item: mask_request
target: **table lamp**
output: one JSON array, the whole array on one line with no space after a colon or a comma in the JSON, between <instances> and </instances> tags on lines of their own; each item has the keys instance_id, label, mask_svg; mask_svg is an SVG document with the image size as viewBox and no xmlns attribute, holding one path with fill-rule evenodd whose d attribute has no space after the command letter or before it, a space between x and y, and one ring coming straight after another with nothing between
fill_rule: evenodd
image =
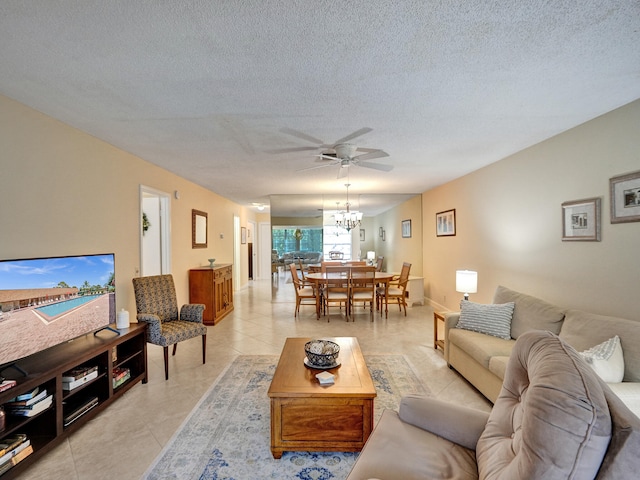
<instances>
[{"instance_id":1,"label":"table lamp","mask_svg":"<svg viewBox=\"0 0 640 480\"><path fill-rule=\"evenodd\" d=\"M469 301L469 293L477 293L477 272L473 271L465 270L456 270L456 291L464 294L464 300Z\"/></svg>"},{"instance_id":2,"label":"table lamp","mask_svg":"<svg viewBox=\"0 0 640 480\"><path fill-rule=\"evenodd\" d=\"M367 251L367 259L370 265L374 265L373 264L375 260L375 251Z\"/></svg>"}]
</instances>

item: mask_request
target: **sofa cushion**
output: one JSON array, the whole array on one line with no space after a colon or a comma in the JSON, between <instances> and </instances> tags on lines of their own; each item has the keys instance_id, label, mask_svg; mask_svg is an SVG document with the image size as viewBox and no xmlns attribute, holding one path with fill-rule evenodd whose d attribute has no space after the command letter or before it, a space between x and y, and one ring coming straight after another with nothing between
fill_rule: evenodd
<instances>
[{"instance_id":1,"label":"sofa cushion","mask_svg":"<svg viewBox=\"0 0 640 480\"><path fill-rule=\"evenodd\" d=\"M634 382L622 382L609 384L607 385L619 399L640 419L640 383Z\"/></svg>"},{"instance_id":2,"label":"sofa cushion","mask_svg":"<svg viewBox=\"0 0 640 480\"><path fill-rule=\"evenodd\" d=\"M546 479L573 478L595 478L611 438L612 426L607 401L599 378L576 351L550 332L532 331L521 335L515 345L506 371L502 390L492 410L487 425L478 442L476 450L480 477L489 479L504 478L542 478Z\"/></svg>"},{"instance_id":3,"label":"sofa cushion","mask_svg":"<svg viewBox=\"0 0 640 480\"><path fill-rule=\"evenodd\" d=\"M455 328L451 328L448 333L448 338L449 342L456 345L485 368L489 368L490 359L494 356L509 356L514 345L515 341L511 339L507 340L477 332Z\"/></svg>"},{"instance_id":4,"label":"sofa cushion","mask_svg":"<svg viewBox=\"0 0 640 480\"><path fill-rule=\"evenodd\" d=\"M624 359L619 337L617 335L602 343L580 353L588 364L592 367L602 380L608 383L621 383L624 376Z\"/></svg>"},{"instance_id":5,"label":"sofa cushion","mask_svg":"<svg viewBox=\"0 0 640 480\"><path fill-rule=\"evenodd\" d=\"M489 369L493 374L502 379L504 379L504 377L509 358L508 356L492 356L489 361Z\"/></svg>"},{"instance_id":6,"label":"sofa cushion","mask_svg":"<svg viewBox=\"0 0 640 480\"><path fill-rule=\"evenodd\" d=\"M479 304L468 301L461 301L461 309L460 318L457 324L457 328L478 332L504 339L511 339L511 323L514 307L514 303L494 304L487 305Z\"/></svg>"},{"instance_id":7,"label":"sofa cushion","mask_svg":"<svg viewBox=\"0 0 640 480\"><path fill-rule=\"evenodd\" d=\"M615 335L620 336L621 346L624 353L625 373L623 381L628 382L640 382L640 322L631 320L594 314L577 310L568 310L560 333L560 337L579 351L583 351L608 339Z\"/></svg>"},{"instance_id":8,"label":"sofa cushion","mask_svg":"<svg viewBox=\"0 0 640 480\"><path fill-rule=\"evenodd\" d=\"M511 337L516 339L523 333L530 330L546 330L559 334L564 316L564 311L557 307L538 298L514 291L502 286L498 286L494 294L493 303L500 304L510 302L514 302L515 306L511 323Z\"/></svg>"},{"instance_id":9,"label":"sofa cushion","mask_svg":"<svg viewBox=\"0 0 640 480\"><path fill-rule=\"evenodd\" d=\"M474 451L463 447L401 420L396 412L386 409L382 415L348 477L349 480L382 479L401 479L405 480L430 479L453 479L470 480L478 478Z\"/></svg>"}]
</instances>

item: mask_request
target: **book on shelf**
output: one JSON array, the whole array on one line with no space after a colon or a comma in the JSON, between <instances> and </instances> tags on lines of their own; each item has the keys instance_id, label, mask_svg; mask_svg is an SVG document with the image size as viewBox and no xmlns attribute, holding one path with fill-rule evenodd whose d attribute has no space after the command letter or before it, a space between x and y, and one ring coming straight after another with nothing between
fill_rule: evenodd
<instances>
[{"instance_id":1,"label":"book on shelf","mask_svg":"<svg viewBox=\"0 0 640 480\"><path fill-rule=\"evenodd\" d=\"M115 367L112 372L113 374L113 378L114 380L118 380L125 376L126 374L130 372L130 368Z\"/></svg>"},{"instance_id":2,"label":"book on shelf","mask_svg":"<svg viewBox=\"0 0 640 480\"><path fill-rule=\"evenodd\" d=\"M29 445L14 456L9 460L0 466L0 475L4 474L7 471L33 453L33 445Z\"/></svg>"},{"instance_id":3,"label":"book on shelf","mask_svg":"<svg viewBox=\"0 0 640 480\"><path fill-rule=\"evenodd\" d=\"M7 451L4 455L0 456L0 465L1 465L8 461L30 445L30 440L26 438L25 434L23 441L18 444L11 449Z\"/></svg>"},{"instance_id":4,"label":"book on shelf","mask_svg":"<svg viewBox=\"0 0 640 480\"><path fill-rule=\"evenodd\" d=\"M30 417L34 416L50 407L53 402L53 395L49 395L43 399L29 406L24 406L8 407L6 412L12 415Z\"/></svg>"},{"instance_id":5,"label":"book on shelf","mask_svg":"<svg viewBox=\"0 0 640 480\"><path fill-rule=\"evenodd\" d=\"M98 370L98 366L94 366L90 367L78 367L64 373L62 378L62 382L70 383L78 380L82 378L87 376L93 372Z\"/></svg>"},{"instance_id":6,"label":"book on shelf","mask_svg":"<svg viewBox=\"0 0 640 480\"><path fill-rule=\"evenodd\" d=\"M74 389L98 377L98 372L97 368L86 375L79 378L73 381L63 381L62 386L63 390L69 391Z\"/></svg>"},{"instance_id":7,"label":"book on shelf","mask_svg":"<svg viewBox=\"0 0 640 480\"><path fill-rule=\"evenodd\" d=\"M32 398L38 394L40 390L40 387L35 387L35 388L29 391L19 395L10 401L19 401L28 400Z\"/></svg>"},{"instance_id":8,"label":"book on shelf","mask_svg":"<svg viewBox=\"0 0 640 480\"><path fill-rule=\"evenodd\" d=\"M18 381L14 380L3 380L0 384L0 392L3 392L12 388L16 386Z\"/></svg>"},{"instance_id":9,"label":"book on shelf","mask_svg":"<svg viewBox=\"0 0 640 480\"><path fill-rule=\"evenodd\" d=\"M98 397L93 396L87 399L79 404L76 404L68 414L64 416L63 420L63 424L65 427L69 425L93 408L97 406L99 402Z\"/></svg>"},{"instance_id":10,"label":"book on shelf","mask_svg":"<svg viewBox=\"0 0 640 480\"><path fill-rule=\"evenodd\" d=\"M130 370L127 368L124 374L118 377L116 380L115 376L112 381L113 387L115 389L126 382L127 381L131 378Z\"/></svg>"},{"instance_id":11,"label":"book on shelf","mask_svg":"<svg viewBox=\"0 0 640 480\"><path fill-rule=\"evenodd\" d=\"M0 457L4 456L8 451L12 450L18 446L22 443L27 439L27 434L15 434L8 437L6 437L0 440Z\"/></svg>"},{"instance_id":12,"label":"book on shelf","mask_svg":"<svg viewBox=\"0 0 640 480\"><path fill-rule=\"evenodd\" d=\"M36 395L30 399L26 400L12 401L5 403L5 407L18 407L22 406L27 407L32 405L44 399L47 395L47 390L43 389Z\"/></svg>"}]
</instances>

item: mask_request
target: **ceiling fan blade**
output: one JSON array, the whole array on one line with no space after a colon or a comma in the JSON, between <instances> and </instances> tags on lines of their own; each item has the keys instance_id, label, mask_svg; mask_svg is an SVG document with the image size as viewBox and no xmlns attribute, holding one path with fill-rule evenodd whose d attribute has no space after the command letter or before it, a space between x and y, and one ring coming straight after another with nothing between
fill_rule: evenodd
<instances>
[{"instance_id":1,"label":"ceiling fan blade","mask_svg":"<svg viewBox=\"0 0 640 480\"><path fill-rule=\"evenodd\" d=\"M378 158L388 157L390 155L382 150L374 150L374 151L360 155L354 157L354 160L360 161L365 160L370 160Z\"/></svg>"},{"instance_id":2,"label":"ceiling fan blade","mask_svg":"<svg viewBox=\"0 0 640 480\"><path fill-rule=\"evenodd\" d=\"M328 167L336 165L337 163L333 162L335 163L325 163L321 165L318 165L301 169L295 171L298 172L302 172L316 169Z\"/></svg>"},{"instance_id":3,"label":"ceiling fan blade","mask_svg":"<svg viewBox=\"0 0 640 480\"><path fill-rule=\"evenodd\" d=\"M329 154L320 154L317 156L321 159L319 160L332 160L337 163L340 163L340 159L338 159L335 155Z\"/></svg>"},{"instance_id":4,"label":"ceiling fan blade","mask_svg":"<svg viewBox=\"0 0 640 480\"><path fill-rule=\"evenodd\" d=\"M335 144L345 143L355 138L370 132L372 129L368 127L364 127L364 128L358 130L349 135L346 136L340 139L335 141Z\"/></svg>"},{"instance_id":5,"label":"ceiling fan blade","mask_svg":"<svg viewBox=\"0 0 640 480\"><path fill-rule=\"evenodd\" d=\"M325 142L321 140L309 135L294 129L284 127L280 129L281 132L303 139L312 143L318 144L320 146L324 146Z\"/></svg>"},{"instance_id":6,"label":"ceiling fan blade","mask_svg":"<svg viewBox=\"0 0 640 480\"><path fill-rule=\"evenodd\" d=\"M391 171L394 167L391 165L380 164L367 162L358 162L357 165L360 166L387 172Z\"/></svg>"},{"instance_id":7,"label":"ceiling fan blade","mask_svg":"<svg viewBox=\"0 0 640 480\"><path fill-rule=\"evenodd\" d=\"M342 178L347 177L349 167L341 167L338 172L337 179L341 179Z\"/></svg>"},{"instance_id":8,"label":"ceiling fan blade","mask_svg":"<svg viewBox=\"0 0 640 480\"><path fill-rule=\"evenodd\" d=\"M370 153L380 151L380 149L367 148L363 147L359 147L355 150L361 152Z\"/></svg>"},{"instance_id":9,"label":"ceiling fan blade","mask_svg":"<svg viewBox=\"0 0 640 480\"><path fill-rule=\"evenodd\" d=\"M275 149L269 150L265 150L265 153L273 154L290 153L308 151L313 151L320 147L288 147L290 148Z\"/></svg>"}]
</instances>

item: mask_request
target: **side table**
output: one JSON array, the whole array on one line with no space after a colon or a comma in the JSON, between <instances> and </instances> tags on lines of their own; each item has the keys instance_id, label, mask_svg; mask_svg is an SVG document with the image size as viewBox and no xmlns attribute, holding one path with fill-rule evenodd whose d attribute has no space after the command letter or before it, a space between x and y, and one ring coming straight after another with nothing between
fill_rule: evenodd
<instances>
[{"instance_id":1,"label":"side table","mask_svg":"<svg viewBox=\"0 0 640 480\"><path fill-rule=\"evenodd\" d=\"M438 322L441 321L444 328L444 314L439 312L434 311L433 317L434 333L434 349L441 348L444 353L444 340L438 338Z\"/></svg>"}]
</instances>

